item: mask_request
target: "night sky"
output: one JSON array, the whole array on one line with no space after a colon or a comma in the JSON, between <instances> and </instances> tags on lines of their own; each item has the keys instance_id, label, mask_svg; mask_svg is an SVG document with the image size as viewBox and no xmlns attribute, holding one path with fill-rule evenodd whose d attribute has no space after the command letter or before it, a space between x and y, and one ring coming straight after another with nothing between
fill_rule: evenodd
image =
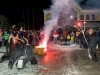
<instances>
[{"instance_id":1,"label":"night sky","mask_svg":"<svg viewBox=\"0 0 100 75\"><path fill-rule=\"evenodd\" d=\"M27 11L28 9L29 19L30 23L29 21L30 28L33 28L31 27L33 24L33 19L34 21L34 27L35 29L39 29L39 27L41 27L44 23L44 18L43 9L49 8L51 4L51 0L0 0L0 15L5 15L3 16L7 17L10 22L10 24L17 24L19 22L23 22L23 11L24 9L25 24L27 25L28 20L27 15ZM34 12L34 20L33 17L33 10Z\"/></svg>"},{"instance_id":2,"label":"night sky","mask_svg":"<svg viewBox=\"0 0 100 75\"><path fill-rule=\"evenodd\" d=\"M52 3L51 4L51 0L0 0L0 15L3 15L9 19L7 20L9 20L11 25L16 24L19 22L24 22L25 19L25 24L27 29L28 22L27 11L28 10L29 19L29 23L30 27L28 28L33 29L33 25L34 25L34 29L40 29L41 26L44 25L44 16L43 9L45 9L49 8ZM87 0L82 0L80 4L84 4ZM24 12L24 20L23 17L23 10ZM33 12L34 14L34 19L33 16Z\"/></svg>"}]
</instances>

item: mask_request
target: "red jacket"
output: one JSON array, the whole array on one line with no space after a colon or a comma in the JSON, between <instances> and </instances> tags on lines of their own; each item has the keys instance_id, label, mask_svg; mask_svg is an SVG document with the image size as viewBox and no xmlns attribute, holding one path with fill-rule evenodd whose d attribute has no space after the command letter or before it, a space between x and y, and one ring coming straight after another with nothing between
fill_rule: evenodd
<instances>
[{"instance_id":1,"label":"red jacket","mask_svg":"<svg viewBox=\"0 0 100 75\"><path fill-rule=\"evenodd\" d=\"M54 31L53 35L58 35L58 32L56 31Z\"/></svg>"},{"instance_id":2,"label":"red jacket","mask_svg":"<svg viewBox=\"0 0 100 75\"><path fill-rule=\"evenodd\" d=\"M67 33L67 31L65 29L63 32L63 35L66 35Z\"/></svg>"}]
</instances>

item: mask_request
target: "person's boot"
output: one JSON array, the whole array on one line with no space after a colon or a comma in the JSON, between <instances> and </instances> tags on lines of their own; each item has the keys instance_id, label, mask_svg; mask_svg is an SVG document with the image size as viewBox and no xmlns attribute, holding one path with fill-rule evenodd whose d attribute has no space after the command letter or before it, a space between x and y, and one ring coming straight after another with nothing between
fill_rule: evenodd
<instances>
[{"instance_id":1,"label":"person's boot","mask_svg":"<svg viewBox=\"0 0 100 75\"><path fill-rule=\"evenodd\" d=\"M98 61L98 58L93 58L92 60L96 62Z\"/></svg>"}]
</instances>

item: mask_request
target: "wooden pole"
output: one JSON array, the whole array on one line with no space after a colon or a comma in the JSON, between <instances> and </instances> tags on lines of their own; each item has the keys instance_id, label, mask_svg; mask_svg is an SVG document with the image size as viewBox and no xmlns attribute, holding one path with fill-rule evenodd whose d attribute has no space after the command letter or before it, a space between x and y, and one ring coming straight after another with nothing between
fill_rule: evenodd
<instances>
[{"instance_id":1,"label":"wooden pole","mask_svg":"<svg viewBox=\"0 0 100 75\"><path fill-rule=\"evenodd\" d=\"M29 29L29 17L28 10L27 8L27 12L28 22L28 31Z\"/></svg>"},{"instance_id":2,"label":"wooden pole","mask_svg":"<svg viewBox=\"0 0 100 75\"><path fill-rule=\"evenodd\" d=\"M33 31L34 29L34 8L33 10Z\"/></svg>"},{"instance_id":3,"label":"wooden pole","mask_svg":"<svg viewBox=\"0 0 100 75\"><path fill-rule=\"evenodd\" d=\"M25 19L24 14L25 16L24 11L23 9L23 17L24 29L25 31Z\"/></svg>"}]
</instances>

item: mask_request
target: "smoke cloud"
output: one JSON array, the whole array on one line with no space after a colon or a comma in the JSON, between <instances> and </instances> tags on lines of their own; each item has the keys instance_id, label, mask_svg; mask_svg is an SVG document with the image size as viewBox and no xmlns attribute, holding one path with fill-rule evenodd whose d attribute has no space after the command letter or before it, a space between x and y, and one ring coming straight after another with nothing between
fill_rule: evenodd
<instances>
[{"instance_id":1,"label":"smoke cloud","mask_svg":"<svg viewBox=\"0 0 100 75\"><path fill-rule=\"evenodd\" d=\"M45 41L49 41L48 40L53 29L55 29L60 26L63 27L64 27L71 24L71 22L72 22L70 17L71 15L75 15L76 13L72 10L72 6L71 1L74 1L72 0L52 0L52 5L50 7L51 13L51 17L50 15L51 19L45 23L44 31L44 35ZM100 7L99 5L100 1L100 0L74 0L77 4L81 4L83 1L83 5L86 5L94 7Z\"/></svg>"},{"instance_id":2,"label":"smoke cloud","mask_svg":"<svg viewBox=\"0 0 100 75\"><path fill-rule=\"evenodd\" d=\"M53 29L55 29L60 26L61 27L65 27L65 26L70 24L71 23L71 19L70 16L73 15L73 12L71 8L71 0L52 0L52 6L51 4L50 9L51 13L50 20L45 23L44 32L44 37L46 41L48 40L51 33Z\"/></svg>"}]
</instances>

